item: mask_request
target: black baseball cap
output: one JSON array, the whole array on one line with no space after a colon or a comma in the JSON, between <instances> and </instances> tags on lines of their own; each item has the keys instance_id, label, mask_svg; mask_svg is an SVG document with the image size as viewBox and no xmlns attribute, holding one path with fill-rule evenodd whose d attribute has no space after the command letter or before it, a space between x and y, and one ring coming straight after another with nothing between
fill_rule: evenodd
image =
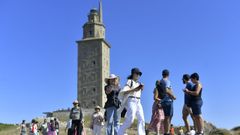
<instances>
[{"instance_id":1,"label":"black baseball cap","mask_svg":"<svg viewBox=\"0 0 240 135\"><path fill-rule=\"evenodd\" d=\"M132 76L133 74L137 74L141 76L142 76L142 73L139 68L133 68L131 71Z\"/></svg>"}]
</instances>

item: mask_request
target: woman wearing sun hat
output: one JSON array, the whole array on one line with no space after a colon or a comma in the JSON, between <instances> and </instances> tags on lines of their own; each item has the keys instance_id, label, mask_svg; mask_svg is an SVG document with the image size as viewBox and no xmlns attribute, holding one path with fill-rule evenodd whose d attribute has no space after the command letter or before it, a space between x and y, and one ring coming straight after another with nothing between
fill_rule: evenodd
<instances>
[{"instance_id":1,"label":"woman wearing sun hat","mask_svg":"<svg viewBox=\"0 0 240 135\"><path fill-rule=\"evenodd\" d=\"M82 119L83 121L83 116L81 108L80 109L78 100L76 100L73 102L73 106L74 106L71 110L70 115L70 119L72 119L72 129L73 135L81 135L83 130L83 123Z\"/></svg>"},{"instance_id":2,"label":"woman wearing sun hat","mask_svg":"<svg viewBox=\"0 0 240 135\"><path fill-rule=\"evenodd\" d=\"M107 121L106 135L112 135L112 132L114 132L114 135L117 135L118 130L119 126L119 119L117 111L120 106L120 102L118 98L118 95L121 89L119 83L119 77L113 74L111 74L107 79L106 77L105 81L107 85L105 87L105 91L107 98L107 100L104 107L106 110L106 123Z\"/></svg>"}]
</instances>

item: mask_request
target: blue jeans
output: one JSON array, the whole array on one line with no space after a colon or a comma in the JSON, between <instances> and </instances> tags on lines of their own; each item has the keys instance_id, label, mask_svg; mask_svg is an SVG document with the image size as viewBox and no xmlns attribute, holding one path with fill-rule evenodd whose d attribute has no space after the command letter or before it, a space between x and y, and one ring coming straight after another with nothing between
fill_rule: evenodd
<instances>
[{"instance_id":1,"label":"blue jeans","mask_svg":"<svg viewBox=\"0 0 240 135\"><path fill-rule=\"evenodd\" d=\"M117 135L119 127L119 118L117 114L117 108L115 107L110 107L106 109L107 117L106 115L107 119L107 124L106 135L112 135L113 131L114 128L114 135Z\"/></svg>"}]
</instances>

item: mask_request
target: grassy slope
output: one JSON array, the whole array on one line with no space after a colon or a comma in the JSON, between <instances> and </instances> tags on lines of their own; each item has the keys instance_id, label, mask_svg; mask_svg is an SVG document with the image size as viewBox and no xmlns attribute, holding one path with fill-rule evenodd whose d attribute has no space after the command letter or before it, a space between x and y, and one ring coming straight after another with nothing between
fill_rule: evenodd
<instances>
[{"instance_id":1,"label":"grassy slope","mask_svg":"<svg viewBox=\"0 0 240 135\"><path fill-rule=\"evenodd\" d=\"M8 124L4 124L0 123L0 135L14 135L17 131L17 126Z\"/></svg>"}]
</instances>

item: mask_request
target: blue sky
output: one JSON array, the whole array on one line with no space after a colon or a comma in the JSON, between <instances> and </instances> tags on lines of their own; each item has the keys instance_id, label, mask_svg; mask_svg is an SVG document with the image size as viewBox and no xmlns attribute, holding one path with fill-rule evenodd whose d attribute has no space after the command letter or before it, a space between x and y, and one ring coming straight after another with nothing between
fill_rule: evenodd
<instances>
[{"instance_id":1,"label":"blue sky","mask_svg":"<svg viewBox=\"0 0 240 135\"><path fill-rule=\"evenodd\" d=\"M171 79L173 88L178 100L174 103L175 109L175 114L172 122L176 125L184 125L181 116L181 111L183 104L183 97L182 88L184 87L181 80L182 74L187 73L199 72L204 88L203 96L204 100L203 113L205 120L209 121L222 128L230 128L240 125L239 93L240 87L239 82L240 70L239 58L240 42L240 11L239 7L240 1L236 0L203 0L199 1L195 0L131 0L111 1L103 0L103 9L104 22L107 28L106 35L107 41L112 45L111 54L111 71L121 77L122 85L126 82L126 78L130 72L131 67L138 67L144 72L141 80L145 85L142 100L145 112L146 121L149 121L151 116L152 96L155 80L160 79L161 75L161 70L166 68L171 71ZM77 83L77 46L75 41L81 39L82 35L82 27L86 20L90 9L98 6L97 0L74 0L70 1L58 0L20 0L0 0L0 93L0 122L11 123L21 122L22 118L29 120L36 116L41 116L42 112L55 110L61 108L71 107L72 100L76 99Z\"/></svg>"}]
</instances>

